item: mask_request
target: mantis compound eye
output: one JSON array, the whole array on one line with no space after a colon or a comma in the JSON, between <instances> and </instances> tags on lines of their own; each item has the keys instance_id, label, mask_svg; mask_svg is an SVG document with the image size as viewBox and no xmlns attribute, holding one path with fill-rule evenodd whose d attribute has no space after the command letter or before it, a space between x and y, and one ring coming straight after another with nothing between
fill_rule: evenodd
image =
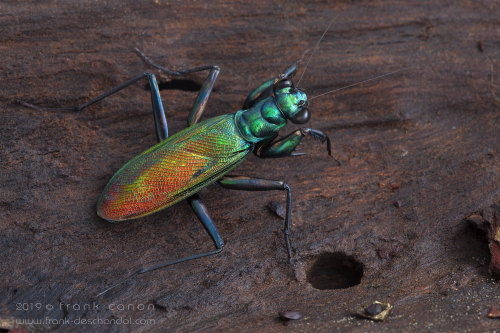
<instances>
[{"instance_id":1,"label":"mantis compound eye","mask_svg":"<svg viewBox=\"0 0 500 333\"><path fill-rule=\"evenodd\" d=\"M310 112L308 108L306 107L304 107L301 111L297 113L294 117L290 119L293 123L298 124L303 124L307 123L310 119Z\"/></svg>"},{"instance_id":2,"label":"mantis compound eye","mask_svg":"<svg viewBox=\"0 0 500 333\"><path fill-rule=\"evenodd\" d=\"M278 82L274 84L273 89L274 94L276 95L277 91L289 87L293 89L294 89L293 81L285 79L284 80L278 81Z\"/></svg>"}]
</instances>

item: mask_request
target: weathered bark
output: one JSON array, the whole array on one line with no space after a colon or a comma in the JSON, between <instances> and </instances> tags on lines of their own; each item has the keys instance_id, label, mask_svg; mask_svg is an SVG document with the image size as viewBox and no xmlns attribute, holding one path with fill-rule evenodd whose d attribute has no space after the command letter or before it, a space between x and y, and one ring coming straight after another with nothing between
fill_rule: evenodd
<instances>
[{"instance_id":1,"label":"weathered bark","mask_svg":"<svg viewBox=\"0 0 500 333\"><path fill-rule=\"evenodd\" d=\"M127 325L28 324L28 328L64 331L141 331L162 330L279 331L433 331L491 330L500 324L486 316L492 305L498 304L498 287L488 273L489 253L487 240L468 225L465 218L500 201L500 42L500 5L494 1L335 1L177 2L131 1L61 1L24 3L4 0L0 5L0 164L1 328L14 327L10 319L151 319L156 322ZM252 156L233 173L264 178L286 180L293 190L292 244L296 263L293 271L287 263L282 233L282 220L265 208L270 201L285 201L283 192L233 192L214 185L200 192L225 241L225 250L219 255L140 275L97 300L92 297L138 268L212 248L210 239L185 202L141 220L112 225L96 217L95 207L98 196L113 173L126 161L155 143L154 127L146 81L81 112L42 112L17 104L16 100L43 106L74 106L144 71L151 70L132 50L136 46L158 63L177 69L216 63L222 70L204 118L237 111L252 88L276 74L311 50L333 18L333 22L300 83L311 96L398 69L406 71L311 101L312 119L307 126L329 134L339 166L326 155L326 148L309 138L300 146L305 156L265 161ZM193 74L183 82L168 83L170 78L154 70L164 87L162 91L171 134L183 128L196 93L190 90L203 82L204 74ZM386 321L375 324L354 314L375 300L395 306ZM278 311L300 311L302 318L285 325L278 320ZM355 285L342 289L315 289L311 283L318 280L326 284L349 282ZM356 285L356 275L338 275L363 267L361 282ZM331 258L319 273L313 267L318 258ZM20 312L18 305L40 306ZM95 302L98 308L82 308Z\"/></svg>"}]
</instances>

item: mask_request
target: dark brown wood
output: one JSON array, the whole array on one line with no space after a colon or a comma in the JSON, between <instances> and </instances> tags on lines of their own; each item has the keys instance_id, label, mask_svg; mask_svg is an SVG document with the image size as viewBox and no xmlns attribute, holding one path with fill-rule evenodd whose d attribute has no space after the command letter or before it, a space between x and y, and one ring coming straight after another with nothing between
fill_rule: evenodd
<instances>
[{"instance_id":1,"label":"dark brown wood","mask_svg":"<svg viewBox=\"0 0 500 333\"><path fill-rule=\"evenodd\" d=\"M488 317L489 310L498 303L499 286L488 274L489 257L488 240L469 226L465 219L500 201L500 4L495 1L215 1L126 1L47 1L31 3L4 0L0 5L0 189L0 300L0 326L63 331L212 331L486 331L498 328L499 322ZM214 186L200 192L227 245L222 254L139 276L99 299L93 296L140 267L210 249L211 241L185 202L138 221L111 224L99 219L94 210L99 195L112 174L126 161L156 142L147 83L131 88L81 112L42 112L17 104L16 100L43 106L74 106L148 69L133 50L136 46L158 63L176 69L217 63L222 69L204 117L237 111L254 86L280 72L312 48L328 25L337 16L300 82L310 96L395 70L407 71L311 101L312 119L308 126L329 134L340 166L327 156L325 147L308 138L301 147L306 156L265 161L252 156L237 169L238 174L286 181L293 190L292 244L296 261L294 271L288 265L281 231L282 220L266 208L270 201L284 202L284 193L234 192ZM162 89L171 134L183 128L196 92ZM382 322L375 323L355 315L375 300L393 305L392 313ZM357 275L336 276L355 267L363 266L361 283L342 289L314 289L310 281L341 284L354 281ZM81 320L151 320L155 322L107 325L100 321L84 326ZM318 258L333 258L324 276L312 269ZM303 318L285 323L279 320L278 312L299 311ZM68 321L25 325L12 319L47 319ZM205 74L192 74L188 79L201 85ZM164 86L171 79L155 70Z\"/></svg>"}]
</instances>

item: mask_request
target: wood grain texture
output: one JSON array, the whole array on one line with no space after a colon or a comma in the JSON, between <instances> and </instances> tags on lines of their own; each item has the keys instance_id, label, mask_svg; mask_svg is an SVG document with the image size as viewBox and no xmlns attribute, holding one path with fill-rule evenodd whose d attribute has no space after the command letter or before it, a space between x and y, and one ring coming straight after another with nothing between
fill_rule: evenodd
<instances>
[{"instance_id":1,"label":"wood grain texture","mask_svg":"<svg viewBox=\"0 0 500 333\"><path fill-rule=\"evenodd\" d=\"M3 1L0 5L0 170L0 276L0 327L9 328L10 319L66 319L73 324L44 323L26 327L62 332L111 331L350 331L487 331L498 327L498 322L487 317L490 307L498 303L499 287L488 275L488 242L465 223L464 218L500 201L500 4L496 1L212 1L125 1L49 1L26 3ZM308 126L329 134L340 166L326 156L325 147L310 139L300 147L306 156L265 161L251 156L233 172L242 175L288 181L293 191L292 245L297 263L293 272L287 264L281 230L283 221L265 209L270 201L284 200L284 193L229 191L214 185L200 192L227 246L221 254L137 277L100 299L93 296L138 268L210 249L211 241L185 202L138 221L111 224L99 219L94 210L100 193L114 172L129 159L156 143L149 95L144 82L81 112L40 112L15 103L16 99L43 106L74 106L150 68L132 50L136 46L155 61L176 70L215 63L222 68L204 118L237 111L251 89L302 57L305 51L312 48L335 15L335 19L300 84L310 96L405 67L407 71L330 96L316 99L311 103L312 119ZM316 290L308 283L308 272L321 253L340 252L363 263L362 283L346 289ZM161 90L171 134L183 129L196 92ZM353 313L376 300L395 306L390 316L381 324L358 318ZM77 319L155 320L128 325L74 324ZM286 325L278 320L278 311L300 311L302 318ZM42 304L42 309L18 310L18 304ZM194 74L187 78L201 85L203 74ZM165 86L170 78L154 70ZM153 304L154 309L139 309L139 304ZM283 133L296 129L290 125Z\"/></svg>"}]
</instances>

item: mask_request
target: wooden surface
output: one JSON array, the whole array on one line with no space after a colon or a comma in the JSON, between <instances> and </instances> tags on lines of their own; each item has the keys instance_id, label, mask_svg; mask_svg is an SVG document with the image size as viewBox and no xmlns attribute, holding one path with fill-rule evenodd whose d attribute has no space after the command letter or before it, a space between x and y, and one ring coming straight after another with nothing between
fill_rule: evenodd
<instances>
[{"instance_id":1,"label":"wooden surface","mask_svg":"<svg viewBox=\"0 0 500 333\"><path fill-rule=\"evenodd\" d=\"M500 321L486 317L491 306L499 304L499 286L488 273L489 253L487 239L469 226L465 219L500 201L500 22L498 1L213 1L49 1L26 3L3 1L0 5L0 185L0 320L2 329L15 327L13 319L68 320L63 324L48 322L20 327L64 332L109 331L341 331L345 332L416 331L485 331L500 327ZM110 177L122 164L156 142L149 96L144 82L81 112L40 112L15 103L15 99L43 106L74 106L144 71L150 70L132 50L136 46L160 64L177 69L216 63L223 69L204 117L237 111L252 88L275 75L309 51L337 14L300 84L311 96L388 72L408 68L405 72L311 101L312 119L307 126L327 132L332 140L334 155L343 163L339 167L327 156L325 147L308 138L301 147L306 156L266 161L251 156L233 173L287 181L293 190L292 243L296 264L293 270L287 264L282 235L282 220L265 208L270 201L284 202L284 193L230 191L214 185L200 192L227 246L220 255L141 275L97 300L93 296L138 268L209 249L213 245L185 202L155 215L132 222L111 224L99 219L94 210L99 195ZM162 92L172 134L182 129L196 92L165 88ZM344 289L316 289L309 283L324 274L350 271L358 263L364 267L359 285L350 276L335 276L355 285ZM389 318L380 323L358 318L354 313L375 300L395 306ZM319 258L328 258L330 252L344 257L314 274L312 268ZM286 324L278 320L278 311L300 311L303 319ZM82 321L84 320L143 320L129 325ZM185 79L200 85L205 74L195 74ZM155 71L165 87L170 79ZM297 127L289 125L283 134Z\"/></svg>"}]
</instances>

